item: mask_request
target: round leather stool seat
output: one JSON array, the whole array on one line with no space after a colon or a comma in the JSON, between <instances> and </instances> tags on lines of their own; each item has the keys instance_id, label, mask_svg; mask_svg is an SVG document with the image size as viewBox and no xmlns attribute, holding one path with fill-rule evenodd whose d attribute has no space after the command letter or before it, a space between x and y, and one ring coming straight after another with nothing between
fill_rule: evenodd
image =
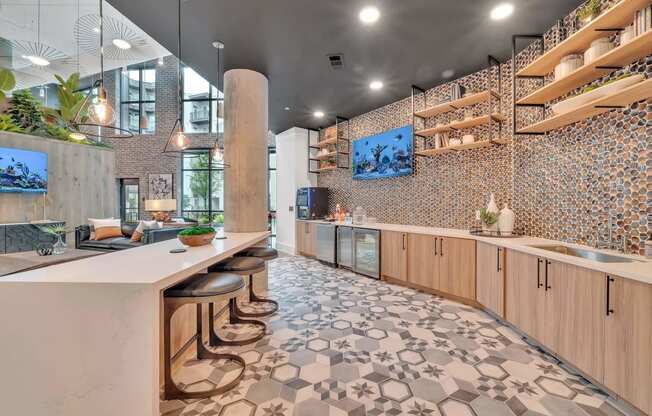
<instances>
[{"instance_id":1,"label":"round leather stool seat","mask_svg":"<svg viewBox=\"0 0 652 416\"><path fill-rule=\"evenodd\" d=\"M219 263L209 268L209 272L228 272L246 275L256 274L265 270L265 262L263 259L252 257L235 257Z\"/></svg>"},{"instance_id":2,"label":"round leather stool seat","mask_svg":"<svg viewBox=\"0 0 652 416\"><path fill-rule=\"evenodd\" d=\"M209 273L201 276L188 279L168 289L164 293L164 297L208 297L222 295L237 291L241 289L245 286L245 281L240 275L232 273L227 273L213 274Z\"/></svg>"},{"instance_id":3,"label":"round leather stool seat","mask_svg":"<svg viewBox=\"0 0 652 416\"><path fill-rule=\"evenodd\" d=\"M251 257L263 259L265 261L273 260L278 257L278 251L275 249L267 247L251 247L238 253L236 256L241 257Z\"/></svg>"}]
</instances>

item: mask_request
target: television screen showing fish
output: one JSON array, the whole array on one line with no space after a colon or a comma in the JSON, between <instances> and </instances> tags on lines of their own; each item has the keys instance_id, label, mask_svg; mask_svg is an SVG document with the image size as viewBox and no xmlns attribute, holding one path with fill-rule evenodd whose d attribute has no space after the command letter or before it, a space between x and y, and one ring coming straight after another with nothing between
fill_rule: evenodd
<instances>
[{"instance_id":1,"label":"television screen showing fish","mask_svg":"<svg viewBox=\"0 0 652 416\"><path fill-rule=\"evenodd\" d=\"M0 193L47 193L48 168L48 156L46 153L10 148L0 147Z\"/></svg>"},{"instance_id":2,"label":"television screen showing fish","mask_svg":"<svg viewBox=\"0 0 652 416\"><path fill-rule=\"evenodd\" d=\"M413 127L409 125L372 136L356 140L352 143L352 163L353 179L377 179L409 175L413 173Z\"/></svg>"}]
</instances>

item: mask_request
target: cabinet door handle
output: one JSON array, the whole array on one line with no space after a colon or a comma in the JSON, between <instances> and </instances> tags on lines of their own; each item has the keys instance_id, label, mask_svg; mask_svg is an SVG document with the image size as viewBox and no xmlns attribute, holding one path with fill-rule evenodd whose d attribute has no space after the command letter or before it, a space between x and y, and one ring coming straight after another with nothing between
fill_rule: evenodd
<instances>
[{"instance_id":1,"label":"cabinet door handle","mask_svg":"<svg viewBox=\"0 0 652 416\"><path fill-rule=\"evenodd\" d=\"M499 246L497 249L497 272L500 272L501 270L500 261L500 257L501 249Z\"/></svg>"},{"instance_id":2,"label":"cabinet door handle","mask_svg":"<svg viewBox=\"0 0 652 416\"><path fill-rule=\"evenodd\" d=\"M550 261L546 260L545 263L545 291L547 291L552 288L548 284L548 267L551 263Z\"/></svg>"},{"instance_id":3,"label":"cabinet door handle","mask_svg":"<svg viewBox=\"0 0 652 416\"><path fill-rule=\"evenodd\" d=\"M443 256L444 254L443 252L444 238L440 238L440 256Z\"/></svg>"},{"instance_id":4,"label":"cabinet door handle","mask_svg":"<svg viewBox=\"0 0 652 416\"><path fill-rule=\"evenodd\" d=\"M615 281L615 279L608 275L606 277L606 316L610 316L609 315L614 313L614 309L611 308L610 303L610 291L611 283Z\"/></svg>"},{"instance_id":5,"label":"cabinet door handle","mask_svg":"<svg viewBox=\"0 0 652 416\"><path fill-rule=\"evenodd\" d=\"M436 236L434 239L434 254L436 255L438 254L437 249L437 245L438 239Z\"/></svg>"},{"instance_id":6,"label":"cabinet door handle","mask_svg":"<svg viewBox=\"0 0 652 416\"><path fill-rule=\"evenodd\" d=\"M402 250L406 250L406 234L402 234Z\"/></svg>"},{"instance_id":7,"label":"cabinet door handle","mask_svg":"<svg viewBox=\"0 0 652 416\"><path fill-rule=\"evenodd\" d=\"M537 288L541 288L543 285L541 284L540 273L540 266L542 262L542 260L541 259L537 259Z\"/></svg>"}]
</instances>

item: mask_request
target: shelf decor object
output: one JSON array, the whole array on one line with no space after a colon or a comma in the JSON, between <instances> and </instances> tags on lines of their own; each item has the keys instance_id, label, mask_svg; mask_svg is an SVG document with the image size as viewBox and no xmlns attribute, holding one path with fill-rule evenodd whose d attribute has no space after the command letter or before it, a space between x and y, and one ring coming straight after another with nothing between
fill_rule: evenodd
<instances>
[{"instance_id":1,"label":"shelf decor object","mask_svg":"<svg viewBox=\"0 0 652 416\"><path fill-rule=\"evenodd\" d=\"M507 119L499 112L494 112L495 104L499 110L501 105L502 78L500 68L501 62L489 54L487 72L487 88L482 91L465 95L465 96L429 106L427 100L427 95L425 90L417 86L412 86L411 96L412 104L412 123L415 127L414 140L415 148L420 149L415 151L415 156L429 157L454 151L459 151L489 147L493 144L504 144L508 142L502 138L502 125ZM461 137L470 135L462 133L460 139L450 139L448 145L444 143L436 143L434 148L426 146L428 138L435 137L440 142L439 133L454 132L487 125L491 136L483 141L475 137L472 143L468 137L465 144ZM425 120L443 114L459 110L466 107L464 119L452 121L446 124L439 123L433 127L425 128ZM487 102L489 114L473 115L473 109L468 107ZM423 98L423 109L415 112L415 99L420 94ZM497 69L497 91L492 87L492 69ZM416 120L422 120L424 128L416 130ZM493 138L494 126L498 126L498 139ZM417 145L417 137L422 139L421 147Z\"/></svg>"},{"instance_id":2,"label":"shelf decor object","mask_svg":"<svg viewBox=\"0 0 652 416\"><path fill-rule=\"evenodd\" d=\"M599 14L574 33L547 51L544 51L543 35L513 35L512 40L512 60L516 63L517 41L524 40L538 42L540 55L530 63L521 69L512 68L513 122L513 132L521 134L546 134L537 128L518 128L517 123L517 109L520 107L541 108L541 117L544 121L536 124L545 123L546 107L548 103L570 92L652 54L652 31L644 31L629 33L627 37L621 39L620 44L598 56L592 56L592 60L560 78L548 83L545 82L546 76L552 72L563 57L571 54L586 51L598 40L610 35L617 34L630 27L637 11L649 5L651 0L622 0ZM541 80L541 87L522 98L516 98L517 80L524 78Z\"/></svg>"},{"instance_id":3,"label":"shelf decor object","mask_svg":"<svg viewBox=\"0 0 652 416\"><path fill-rule=\"evenodd\" d=\"M610 95L637 83L644 81L645 76L641 74L637 74L618 79L599 87L591 89L590 91L581 93L551 106L552 111L556 116L572 110L582 105L593 101L599 98Z\"/></svg>"},{"instance_id":4,"label":"shelf decor object","mask_svg":"<svg viewBox=\"0 0 652 416\"><path fill-rule=\"evenodd\" d=\"M336 116L334 125L327 128L321 128L318 130L308 130L308 172L317 174L332 171L338 169L349 169L349 159L350 134L349 119L340 116ZM317 132L317 143L313 143L311 139L311 132ZM342 159L346 159L346 164L342 163ZM318 164L318 168L314 168L314 163ZM323 152L325 148L328 152Z\"/></svg>"}]
</instances>

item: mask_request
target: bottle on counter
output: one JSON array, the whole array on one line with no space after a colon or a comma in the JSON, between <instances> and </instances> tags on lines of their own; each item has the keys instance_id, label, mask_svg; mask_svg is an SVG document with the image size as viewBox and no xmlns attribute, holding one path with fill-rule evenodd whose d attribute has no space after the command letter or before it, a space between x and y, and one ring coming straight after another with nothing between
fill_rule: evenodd
<instances>
[{"instance_id":1,"label":"bottle on counter","mask_svg":"<svg viewBox=\"0 0 652 416\"><path fill-rule=\"evenodd\" d=\"M337 205L336 203L335 215L334 219L337 221L340 221L341 219L341 208L339 202Z\"/></svg>"}]
</instances>

